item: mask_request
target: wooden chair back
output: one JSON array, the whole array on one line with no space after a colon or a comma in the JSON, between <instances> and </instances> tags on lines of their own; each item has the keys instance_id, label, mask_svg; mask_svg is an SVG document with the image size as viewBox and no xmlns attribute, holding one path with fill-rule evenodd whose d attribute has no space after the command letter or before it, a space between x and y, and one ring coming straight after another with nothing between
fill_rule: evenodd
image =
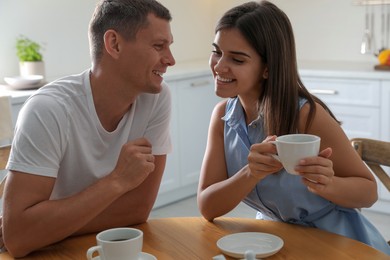
<instances>
[{"instance_id":1,"label":"wooden chair back","mask_svg":"<svg viewBox=\"0 0 390 260\"><path fill-rule=\"evenodd\" d=\"M0 147L0 170L4 170L8 160L11 148L11 145L7 145L9 146L4 146ZM1 180L0 185L0 199L2 198L3 194L4 186L6 177L5 177Z\"/></svg>"},{"instance_id":2,"label":"wooden chair back","mask_svg":"<svg viewBox=\"0 0 390 260\"><path fill-rule=\"evenodd\" d=\"M390 167L390 142L387 142L373 139L363 138L351 138L351 143L362 159L372 171L384 185L390 193L390 177L388 173L381 166L386 166Z\"/></svg>"}]
</instances>

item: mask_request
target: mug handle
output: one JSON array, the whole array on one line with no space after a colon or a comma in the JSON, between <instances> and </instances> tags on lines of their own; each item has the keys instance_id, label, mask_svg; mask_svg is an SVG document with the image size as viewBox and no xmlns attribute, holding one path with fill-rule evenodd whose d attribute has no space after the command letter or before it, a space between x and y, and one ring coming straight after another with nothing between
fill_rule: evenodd
<instances>
[{"instance_id":1,"label":"mug handle","mask_svg":"<svg viewBox=\"0 0 390 260\"><path fill-rule=\"evenodd\" d=\"M280 163L281 161L281 160L278 155L274 154L268 154L271 156L275 159L279 161Z\"/></svg>"},{"instance_id":2,"label":"mug handle","mask_svg":"<svg viewBox=\"0 0 390 260\"><path fill-rule=\"evenodd\" d=\"M281 160L277 154L268 154L271 156L275 159L279 161L280 163L281 161ZM268 141L271 143L276 146L276 141Z\"/></svg>"},{"instance_id":3,"label":"mug handle","mask_svg":"<svg viewBox=\"0 0 390 260\"><path fill-rule=\"evenodd\" d=\"M100 246L94 246L90 248L89 248L87 252L87 258L88 260L92 260L93 258L93 253L97 251L98 251L99 255L101 256L103 255L101 249L102 251L102 247Z\"/></svg>"}]
</instances>

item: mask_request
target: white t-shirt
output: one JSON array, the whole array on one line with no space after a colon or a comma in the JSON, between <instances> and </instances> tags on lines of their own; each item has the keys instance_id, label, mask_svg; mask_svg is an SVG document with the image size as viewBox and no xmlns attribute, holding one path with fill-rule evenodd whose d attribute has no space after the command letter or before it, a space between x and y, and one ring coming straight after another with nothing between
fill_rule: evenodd
<instances>
[{"instance_id":1,"label":"white t-shirt","mask_svg":"<svg viewBox=\"0 0 390 260\"><path fill-rule=\"evenodd\" d=\"M74 194L84 189L113 170L115 166L123 144L136 138L145 137L151 142L153 154L160 155L169 153L172 149L169 126L171 113L171 96L167 85L163 82L161 94L141 94L132 105L130 110L126 113L114 131L108 132L102 127L94 106L89 77L89 69L80 74L66 77L53 82L41 88L27 100L19 114L9 161L6 169L56 178L55 185L51 195L52 199L63 198Z\"/></svg>"}]
</instances>

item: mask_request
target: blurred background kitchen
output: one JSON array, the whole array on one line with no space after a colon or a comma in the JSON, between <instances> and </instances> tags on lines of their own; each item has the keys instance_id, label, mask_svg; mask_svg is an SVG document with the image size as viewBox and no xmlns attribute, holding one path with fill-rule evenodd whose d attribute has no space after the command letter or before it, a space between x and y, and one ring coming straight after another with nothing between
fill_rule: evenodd
<instances>
[{"instance_id":1,"label":"blurred background kitchen","mask_svg":"<svg viewBox=\"0 0 390 260\"><path fill-rule=\"evenodd\" d=\"M374 66L378 64L377 57L371 52L377 52L381 48L387 48L390 21L388 5L380 5L389 1L317 0L271 0L289 16L295 32L297 54L301 74L308 88L336 88L337 97L321 96L344 123L344 127L349 137L356 136L390 140L390 71L375 71ZM173 17L171 25L174 38L172 50L177 62L175 68L169 68L167 79L170 72L196 64L201 67L201 74L189 70L181 76L169 78L174 104L172 133L175 150L169 159L163 181L152 217L158 217L184 215L198 215L195 197L198 176L204 150L210 113L217 99L213 95L213 85L208 66L208 60L214 35L214 26L218 18L230 7L246 2L242 0L161 0L160 2L170 9ZM0 85L4 84L3 77L19 75L19 62L16 55L15 42L18 35L24 35L42 45L47 82L65 75L78 73L90 67L90 61L87 32L89 20L93 12L96 0L68 0L64 1L42 0L0 0ZM390 240L390 229L388 222L390 211L390 196L388 191L380 187L380 199L373 208L364 212ZM371 33L375 38L375 45L369 54L361 54L362 42L367 24L365 17L369 17ZM14 121L23 102L31 92L27 92L24 96L15 90L12 94L13 117ZM232 214L243 216L254 217L254 211L241 204ZM199 106L199 99L203 102L196 115L189 116L195 106ZM190 86L202 86L195 90ZM376 5L365 5L374 1ZM198 117L190 122L189 118Z\"/></svg>"},{"instance_id":2,"label":"blurred background kitchen","mask_svg":"<svg viewBox=\"0 0 390 260\"><path fill-rule=\"evenodd\" d=\"M18 62L15 52L15 40L18 35L22 34L42 44L47 78L52 79L61 76L82 71L90 65L87 34L87 26L96 2L95 0L71 0L63 1L41 0L0 0L0 81L3 77L18 75L19 71ZM299 61L310 61L321 62L328 61L365 63L374 65L377 59L372 55L361 55L360 49L365 23L365 7L357 5L351 0L293 0L271 0L287 13L292 23L296 38L297 52ZM161 2L171 10L173 16L172 29L175 41L172 47L178 65L196 60L207 61L210 52L214 26L216 21L224 11L233 6L245 2L237 0L161 0ZM377 22L379 32L379 22L380 8L377 8L378 15ZM378 37L377 44L381 43Z\"/></svg>"}]
</instances>

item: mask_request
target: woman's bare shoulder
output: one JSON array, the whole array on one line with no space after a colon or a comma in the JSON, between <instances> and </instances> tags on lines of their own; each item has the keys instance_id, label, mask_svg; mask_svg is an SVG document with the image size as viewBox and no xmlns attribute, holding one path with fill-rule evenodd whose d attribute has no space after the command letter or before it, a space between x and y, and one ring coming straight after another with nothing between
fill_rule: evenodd
<instances>
[{"instance_id":1,"label":"woman's bare shoulder","mask_svg":"<svg viewBox=\"0 0 390 260\"><path fill-rule=\"evenodd\" d=\"M217 117L220 118L224 116L226 112L227 99L225 99L221 101L216 104L213 111L213 117Z\"/></svg>"}]
</instances>

